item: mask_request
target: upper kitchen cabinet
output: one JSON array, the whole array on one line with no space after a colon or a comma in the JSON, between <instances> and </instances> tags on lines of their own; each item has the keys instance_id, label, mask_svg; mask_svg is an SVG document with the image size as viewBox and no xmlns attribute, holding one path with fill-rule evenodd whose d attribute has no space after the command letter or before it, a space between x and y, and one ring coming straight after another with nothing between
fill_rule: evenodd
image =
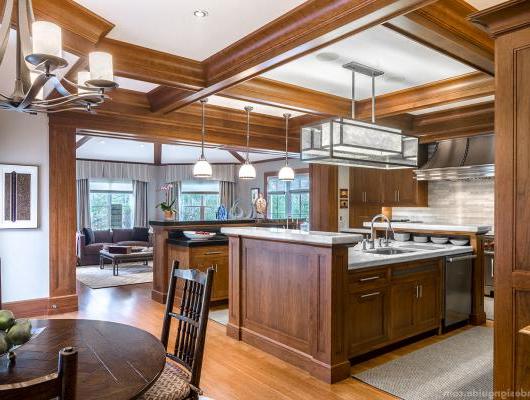
<instances>
[{"instance_id":1,"label":"upper kitchen cabinet","mask_svg":"<svg viewBox=\"0 0 530 400\"><path fill-rule=\"evenodd\" d=\"M351 200L352 204L377 205L381 205L383 200L382 186L383 182L383 177L380 170L367 168L350 168L350 186Z\"/></svg>"},{"instance_id":2,"label":"upper kitchen cabinet","mask_svg":"<svg viewBox=\"0 0 530 400\"><path fill-rule=\"evenodd\" d=\"M427 207L427 183L415 179L413 169L408 168L406 169L402 169L386 171L382 171L384 176L383 195L383 202L385 206L396 206Z\"/></svg>"},{"instance_id":3,"label":"upper kitchen cabinet","mask_svg":"<svg viewBox=\"0 0 530 400\"><path fill-rule=\"evenodd\" d=\"M366 168L350 168L350 183L351 203L354 204L386 206L403 206L418 207L427 206L427 182L418 182L414 177L413 169L381 170Z\"/></svg>"}]
</instances>

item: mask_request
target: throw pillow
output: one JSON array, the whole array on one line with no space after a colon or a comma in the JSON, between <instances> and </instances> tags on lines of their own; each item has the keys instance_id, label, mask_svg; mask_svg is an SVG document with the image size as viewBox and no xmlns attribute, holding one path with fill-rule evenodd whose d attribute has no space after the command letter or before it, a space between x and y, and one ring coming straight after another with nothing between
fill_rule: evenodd
<instances>
[{"instance_id":1,"label":"throw pillow","mask_svg":"<svg viewBox=\"0 0 530 400\"><path fill-rule=\"evenodd\" d=\"M134 227L133 230L132 240L135 241L149 242L149 232L148 228L140 227Z\"/></svg>"},{"instance_id":2,"label":"throw pillow","mask_svg":"<svg viewBox=\"0 0 530 400\"><path fill-rule=\"evenodd\" d=\"M83 228L83 233L85 237L85 241L86 245L88 245L94 243L95 243L95 236L93 230L90 228Z\"/></svg>"}]
</instances>

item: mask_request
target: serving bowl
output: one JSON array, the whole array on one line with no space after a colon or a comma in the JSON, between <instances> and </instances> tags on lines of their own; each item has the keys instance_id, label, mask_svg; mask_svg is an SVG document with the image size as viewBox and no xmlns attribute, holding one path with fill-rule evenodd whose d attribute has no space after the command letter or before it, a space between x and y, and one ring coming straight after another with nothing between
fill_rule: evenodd
<instances>
[{"instance_id":1,"label":"serving bowl","mask_svg":"<svg viewBox=\"0 0 530 400\"><path fill-rule=\"evenodd\" d=\"M427 243L429 239L428 236L420 235L415 235L413 236L413 240L414 242L423 243Z\"/></svg>"},{"instance_id":2,"label":"serving bowl","mask_svg":"<svg viewBox=\"0 0 530 400\"><path fill-rule=\"evenodd\" d=\"M402 232L395 232L394 235L394 240L401 242L409 241L410 239L410 233Z\"/></svg>"},{"instance_id":3,"label":"serving bowl","mask_svg":"<svg viewBox=\"0 0 530 400\"><path fill-rule=\"evenodd\" d=\"M464 246L468 244L469 240L467 239L450 239L451 244L455 245L456 246Z\"/></svg>"},{"instance_id":4,"label":"serving bowl","mask_svg":"<svg viewBox=\"0 0 530 400\"><path fill-rule=\"evenodd\" d=\"M188 238L192 240L206 240L211 238L215 236L217 234L214 232L194 231L183 231L183 234Z\"/></svg>"},{"instance_id":5,"label":"serving bowl","mask_svg":"<svg viewBox=\"0 0 530 400\"><path fill-rule=\"evenodd\" d=\"M433 243L438 244L446 244L449 240L449 238L447 237L440 237L432 236L430 239Z\"/></svg>"}]
</instances>

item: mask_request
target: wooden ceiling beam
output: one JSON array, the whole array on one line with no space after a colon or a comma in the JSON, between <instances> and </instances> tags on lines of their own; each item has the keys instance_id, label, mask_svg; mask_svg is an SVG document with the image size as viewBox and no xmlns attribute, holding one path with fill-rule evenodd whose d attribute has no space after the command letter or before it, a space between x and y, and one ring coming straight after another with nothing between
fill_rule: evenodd
<instances>
[{"instance_id":1,"label":"wooden ceiling beam","mask_svg":"<svg viewBox=\"0 0 530 400\"><path fill-rule=\"evenodd\" d=\"M489 134L494 132L494 102L486 102L477 104L466 106L414 116L413 123L413 133L420 137L420 142L425 143L433 142L446 139L471 136L483 134Z\"/></svg>"},{"instance_id":2,"label":"wooden ceiling beam","mask_svg":"<svg viewBox=\"0 0 530 400\"><path fill-rule=\"evenodd\" d=\"M207 87L191 94L183 98L180 92L172 98L168 97L153 110L160 113L171 112L254 77L283 64L396 17L407 13L432 2L434 0L310 0L210 57L204 61L206 75ZM346 32L340 28L348 24Z\"/></svg>"},{"instance_id":3,"label":"wooden ceiling beam","mask_svg":"<svg viewBox=\"0 0 530 400\"><path fill-rule=\"evenodd\" d=\"M459 101L483 97L493 95L495 90L494 79L485 74L477 72L464 75L415 87L377 96L376 101L376 114L378 118L407 113L418 110L447 104ZM359 119L369 119L371 115L371 99L356 102L356 114Z\"/></svg>"},{"instance_id":4,"label":"wooden ceiling beam","mask_svg":"<svg viewBox=\"0 0 530 400\"><path fill-rule=\"evenodd\" d=\"M467 20L468 16L477 10L464 0L440 0L405 15L398 17L383 25L411 39L487 74L494 76L494 45L493 41L486 32Z\"/></svg>"}]
</instances>

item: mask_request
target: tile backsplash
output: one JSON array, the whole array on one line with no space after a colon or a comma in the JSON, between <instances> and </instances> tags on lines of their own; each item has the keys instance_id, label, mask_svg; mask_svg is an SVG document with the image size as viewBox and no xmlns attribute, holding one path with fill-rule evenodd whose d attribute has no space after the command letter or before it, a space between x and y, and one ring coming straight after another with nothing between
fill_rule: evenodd
<instances>
[{"instance_id":1,"label":"tile backsplash","mask_svg":"<svg viewBox=\"0 0 530 400\"><path fill-rule=\"evenodd\" d=\"M428 223L437 223L494 225L494 178L487 178L485 179L454 181L430 181L428 184L428 199L429 207L424 208L392 207L392 215L393 219L406 218L413 220L419 220Z\"/></svg>"}]
</instances>

